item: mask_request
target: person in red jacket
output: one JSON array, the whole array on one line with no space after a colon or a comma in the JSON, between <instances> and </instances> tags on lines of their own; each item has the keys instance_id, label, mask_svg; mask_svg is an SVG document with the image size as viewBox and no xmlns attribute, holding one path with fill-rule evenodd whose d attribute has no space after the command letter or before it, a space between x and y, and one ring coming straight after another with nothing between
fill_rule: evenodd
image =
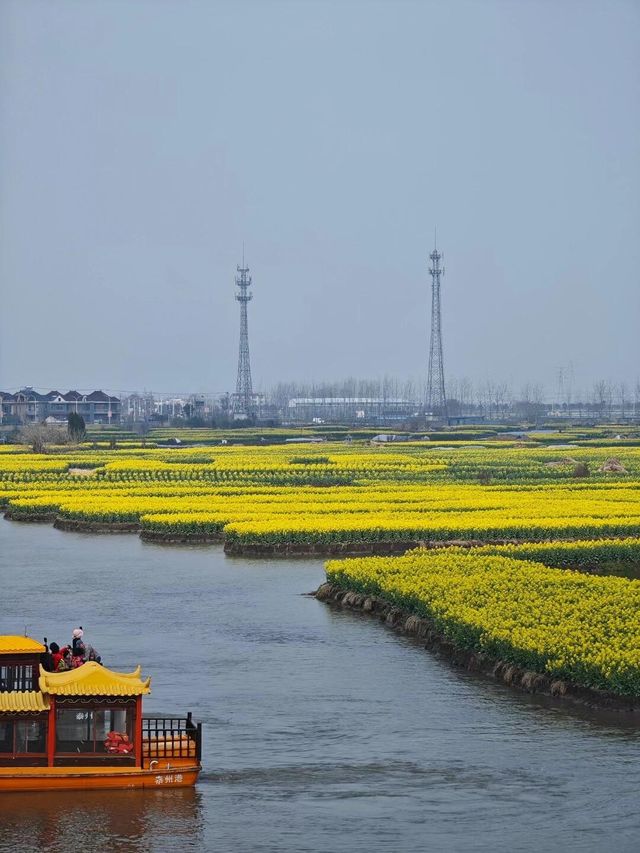
<instances>
[{"instance_id":1,"label":"person in red jacket","mask_svg":"<svg viewBox=\"0 0 640 853\"><path fill-rule=\"evenodd\" d=\"M64 646L61 650L57 643L53 642L50 645L50 650L52 657L53 671L58 672L68 670L70 667L70 650L68 646Z\"/></svg>"}]
</instances>

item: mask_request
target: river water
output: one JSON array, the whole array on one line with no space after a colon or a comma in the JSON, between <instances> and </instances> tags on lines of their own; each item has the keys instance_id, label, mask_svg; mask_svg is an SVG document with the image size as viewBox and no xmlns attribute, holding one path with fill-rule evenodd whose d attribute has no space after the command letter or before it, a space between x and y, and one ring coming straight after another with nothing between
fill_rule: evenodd
<instances>
[{"instance_id":1,"label":"river water","mask_svg":"<svg viewBox=\"0 0 640 853\"><path fill-rule=\"evenodd\" d=\"M92 536L0 520L0 633L23 633L64 643L78 623L112 668L126 670L140 663L154 677L145 710L183 713L190 709L204 724L204 771L195 790L0 795L0 851L211 851L241 853L248 851L499 851L637 851L640 847L640 739L635 729L546 704L458 670L369 618L332 609L304 595L323 580L322 561L230 559L217 547L169 547L142 543L137 536Z\"/></svg>"}]
</instances>

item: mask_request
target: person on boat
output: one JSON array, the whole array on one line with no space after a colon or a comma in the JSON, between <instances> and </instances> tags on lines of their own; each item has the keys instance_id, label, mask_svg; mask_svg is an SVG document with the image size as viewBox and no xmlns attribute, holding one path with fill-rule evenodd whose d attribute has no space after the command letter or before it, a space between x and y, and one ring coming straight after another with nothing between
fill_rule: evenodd
<instances>
[{"instance_id":1,"label":"person on boat","mask_svg":"<svg viewBox=\"0 0 640 853\"><path fill-rule=\"evenodd\" d=\"M72 635L72 640L73 654L76 655L78 651L83 658L83 662L94 661L101 664L101 657L92 645L91 645L84 640L84 632L82 626L73 630Z\"/></svg>"},{"instance_id":2,"label":"person on boat","mask_svg":"<svg viewBox=\"0 0 640 853\"><path fill-rule=\"evenodd\" d=\"M44 638L44 642L45 650L40 656L40 662L44 670L50 672L54 671L53 662L53 658L51 649L48 643L47 638Z\"/></svg>"},{"instance_id":3,"label":"person on boat","mask_svg":"<svg viewBox=\"0 0 640 853\"><path fill-rule=\"evenodd\" d=\"M56 671L58 664L62 657L62 654L59 646L56 642L52 642L49 647L49 649L51 656L51 671Z\"/></svg>"},{"instance_id":4,"label":"person on boat","mask_svg":"<svg viewBox=\"0 0 640 853\"><path fill-rule=\"evenodd\" d=\"M101 657L92 645L85 643L85 662L94 661L101 664Z\"/></svg>"},{"instance_id":5,"label":"person on boat","mask_svg":"<svg viewBox=\"0 0 640 853\"><path fill-rule=\"evenodd\" d=\"M56 672L65 671L71 668L71 651L69 646L66 646L61 649L56 642L52 642L50 646L52 657L53 671Z\"/></svg>"},{"instance_id":6,"label":"person on boat","mask_svg":"<svg viewBox=\"0 0 640 853\"><path fill-rule=\"evenodd\" d=\"M84 632L81 625L80 627L73 630L72 635L72 645L74 654L77 646L84 646L83 640Z\"/></svg>"},{"instance_id":7,"label":"person on boat","mask_svg":"<svg viewBox=\"0 0 640 853\"><path fill-rule=\"evenodd\" d=\"M73 646L71 653L71 668L77 668L81 666L85 663L86 655L86 646L82 643L78 643Z\"/></svg>"}]
</instances>

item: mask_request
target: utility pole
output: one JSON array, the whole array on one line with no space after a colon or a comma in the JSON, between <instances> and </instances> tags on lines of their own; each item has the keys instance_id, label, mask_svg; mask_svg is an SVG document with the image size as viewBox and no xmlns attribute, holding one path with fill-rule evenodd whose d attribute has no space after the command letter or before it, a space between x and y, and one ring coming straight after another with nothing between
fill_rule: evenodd
<instances>
[{"instance_id":1,"label":"utility pole","mask_svg":"<svg viewBox=\"0 0 640 853\"><path fill-rule=\"evenodd\" d=\"M431 329L426 408L427 414L434 415L447 416L444 376L441 317L441 308L440 297L441 277L444 273L444 268L440 269L440 262L443 256L437 250L436 242L434 237L434 248L430 255L431 265L428 270L432 278L432 296Z\"/></svg>"},{"instance_id":2,"label":"utility pole","mask_svg":"<svg viewBox=\"0 0 640 853\"><path fill-rule=\"evenodd\" d=\"M240 304L240 326L239 349L236 391L232 403L232 412L237 419L249 418L253 413L253 396L249 348L247 305L252 298L252 294L249 290L253 280L249 274L249 267L244 264L244 246L242 266L237 266L237 274L235 278L235 284L239 289L234 296Z\"/></svg>"}]
</instances>

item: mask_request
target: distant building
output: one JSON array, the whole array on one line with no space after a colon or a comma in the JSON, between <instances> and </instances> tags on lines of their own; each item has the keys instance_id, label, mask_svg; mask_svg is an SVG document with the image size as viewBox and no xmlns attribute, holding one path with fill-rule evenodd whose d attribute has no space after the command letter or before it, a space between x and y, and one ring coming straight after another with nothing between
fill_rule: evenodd
<instances>
[{"instance_id":1,"label":"distant building","mask_svg":"<svg viewBox=\"0 0 640 853\"><path fill-rule=\"evenodd\" d=\"M155 401L153 395L148 393L142 394L134 393L122 399L122 420L127 422L142 423L146 422L151 419L154 412Z\"/></svg>"},{"instance_id":2,"label":"distant building","mask_svg":"<svg viewBox=\"0 0 640 853\"><path fill-rule=\"evenodd\" d=\"M48 405L49 395L39 393L30 388L25 388L15 393L7 392L0 392L0 419L3 423L18 424L22 423L43 421L48 415Z\"/></svg>"},{"instance_id":3,"label":"distant building","mask_svg":"<svg viewBox=\"0 0 640 853\"><path fill-rule=\"evenodd\" d=\"M192 395L189 399L189 405L191 408L191 417L193 418L204 419L205 415L205 400L203 396L199 395Z\"/></svg>"},{"instance_id":4,"label":"distant building","mask_svg":"<svg viewBox=\"0 0 640 853\"><path fill-rule=\"evenodd\" d=\"M470 415L456 415L448 417L448 425L463 425L470 424L470 425L483 423L485 420L485 416L480 414L474 414Z\"/></svg>"},{"instance_id":5,"label":"distant building","mask_svg":"<svg viewBox=\"0 0 640 853\"><path fill-rule=\"evenodd\" d=\"M136 392L122 399L122 420L131 423L152 423L165 422L169 420L182 420L198 419L202 421L212 416L213 406L212 401L201 394L193 394L183 397L156 397L150 392L140 394Z\"/></svg>"},{"instance_id":6,"label":"distant building","mask_svg":"<svg viewBox=\"0 0 640 853\"><path fill-rule=\"evenodd\" d=\"M374 424L404 421L415 414L417 409L417 403L403 399L344 397L324 397L322 398L296 398L290 399L284 413L285 419L290 423L350 423L354 422Z\"/></svg>"},{"instance_id":7,"label":"distant building","mask_svg":"<svg viewBox=\"0 0 640 853\"><path fill-rule=\"evenodd\" d=\"M185 417L185 408L187 405L187 400L182 398L174 397L176 398L165 398L155 400L154 411L158 415L173 419Z\"/></svg>"},{"instance_id":8,"label":"distant building","mask_svg":"<svg viewBox=\"0 0 640 853\"><path fill-rule=\"evenodd\" d=\"M52 391L42 394L27 386L14 393L8 392L0 392L0 424L21 424L47 421L49 423L66 422L69 414L74 412L82 416L87 424L120 424L121 407L119 398L111 396L102 391L94 391L86 395L74 390L63 394L57 391Z\"/></svg>"}]
</instances>

